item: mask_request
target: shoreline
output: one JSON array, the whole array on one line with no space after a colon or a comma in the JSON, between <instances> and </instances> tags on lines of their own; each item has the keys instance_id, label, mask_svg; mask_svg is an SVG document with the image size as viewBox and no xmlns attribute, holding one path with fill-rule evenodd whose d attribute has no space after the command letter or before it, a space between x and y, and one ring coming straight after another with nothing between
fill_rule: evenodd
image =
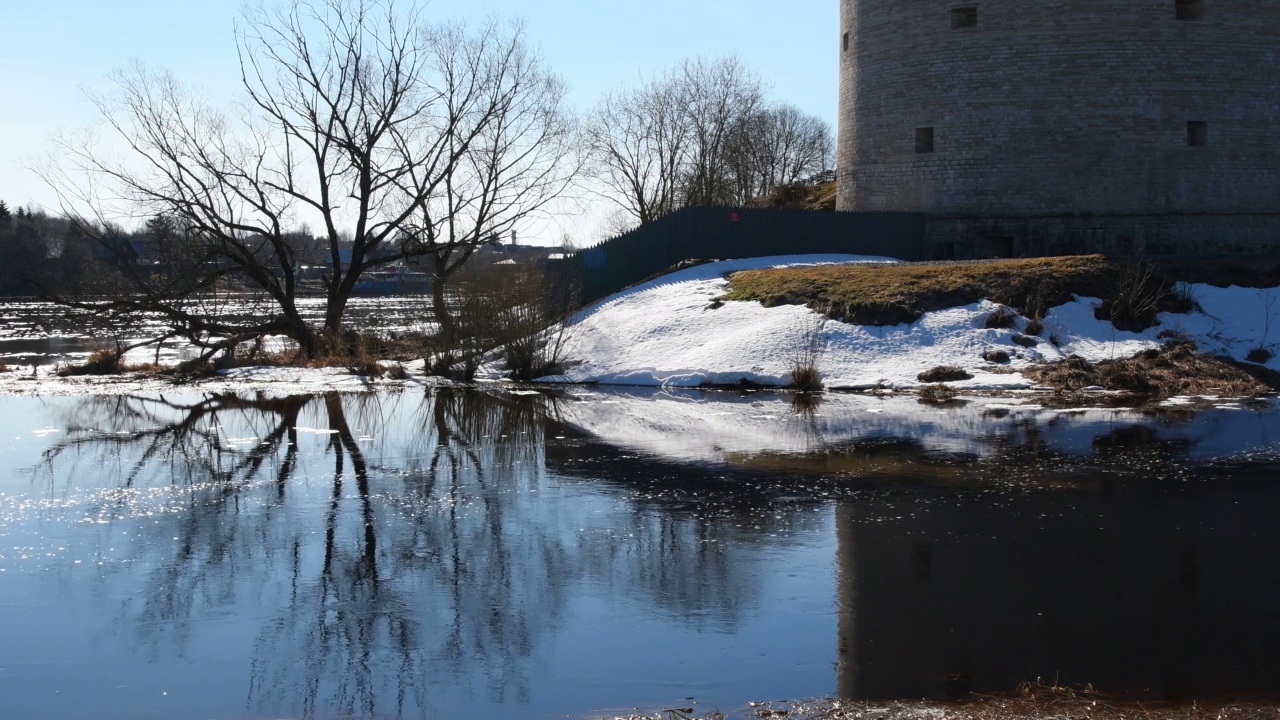
<instances>
[{"instance_id":1,"label":"shoreline","mask_svg":"<svg viewBox=\"0 0 1280 720\"><path fill-rule=\"evenodd\" d=\"M1074 689L1027 683L1033 688L1005 694L972 694L957 700L845 700L826 698L791 701L754 701L727 711L717 709L705 710L677 706L654 711L638 711L622 714L612 711L581 716L582 720L728 720L752 718L776 718L780 720L1021 720L1033 718L1040 720L1271 720L1280 714L1280 698L1218 699L1187 699L1178 702L1116 699L1089 689Z\"/></svg>"},{"instance_id":2,"label":"shoreline","mask_svg":"<svg viewBox=\"0 0 1280 720\"><path fill-rule=\"evenodd\" d=\"M106 374L58 375L55 366L36 366L35 373L12 367L0 373L0 396L56 396L109 395L140 392L194 392L261 391L290 386L302 393L355 392L439 387L519 390L552 393L580 390L659 390L691 392L765 393L781 397L804 396L912 396L941 407L956 401L1017 398L1057 407L1099 406L1140 408L1178 400L1201 399L1207 402L1227 400L1264 400L1280 395L1277 385L1255 393L1230 392L1212 385L1212 378L1195 381L1199 387L1183 392L1138 392L1095 385L1044 384L1028 379L1025 387L966 387L944 382L901 387L883 383L801 390L783 385L767 385L747 380L731 383L708 382L698 385L669 385L612 383L566 380L521 382L500 378L459 381L424 373L421 360L408 362L379 362L383 369L381 377L358 374L343 366L314 368L285 365L254 365L218 371L212 374L177 374L153 368ZM1071 358L1035 366L1037 373L1052 377L1056 368L1069 368L1077 361ZM391 368L404 369L403 377Z\"/></svg>"}]
</instances>

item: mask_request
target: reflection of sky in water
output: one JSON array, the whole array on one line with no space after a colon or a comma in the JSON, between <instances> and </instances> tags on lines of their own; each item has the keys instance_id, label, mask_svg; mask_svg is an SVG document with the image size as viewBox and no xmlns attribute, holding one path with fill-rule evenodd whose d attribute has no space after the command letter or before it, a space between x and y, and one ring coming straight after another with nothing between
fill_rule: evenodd
<instances>
[{"instance_id":1,"label":"reflection of sky in water","mask_svg":"<svg viewBox=\"0 0 1280 720\"><path fill-rule=\"evenodd\" d=\"M668 705L688 696L727 707L746 700L833 693L839 687L870 697L894 687L915 695L946 692L938 677L968 673L978 686L1044 673L1001 666L1001 647L972 647L964 671L944 671L955 648L918 641L891 652L900 623L939 628L964 619L926 611L930 598L966 608L977 590L958 569L976 561L996 569L971 579L1009 587L1006 604L980 603L1016 621L1052 580L1012 581L1000 567L1038 578L1015 554L1026 537L1067 576L1099 572L1126 603L1143 594L1126 576L1185 595L1191 566L1198 599L1166 617L1238 643L1208 607L1223 593L1280 602L1274 571L1239 573L1229 560L1263 539L1257 517L1276 511L1275 491L1235 470L1205 469L1198 459L1236 459L1274 427L1275 413L1236 409L1182 414L995 412L976 404L944 411L904 401L833 397L811 412L797 413L783 395L578 393L576 399L442 392L257 398L228 395L0 399L0 691L15 717L155 718L218 717L549 717L606 707ZM1017 471L1037 474L1042 487L985 485ZM1060 657L1090 657L1108 647L1102 639ZM857 624L841 604L876 618L876 629ZM1186 536L1201 514L1214 535ZM1254 634L1268 642L1277 631L1263 619ZM1233 667L1228 675L1247 685L1254 676ZM1105 682L1103 662L1084 681ZM1237 644L1229 648L1245 661L1258 658ZM1195 681L1217 690L1211 671ZM913 621L898 607L924 608ZM1029 665L1056 659L1017 655ZM851 626L856 640L836 646Z\"/></svg>"}]
</instances>

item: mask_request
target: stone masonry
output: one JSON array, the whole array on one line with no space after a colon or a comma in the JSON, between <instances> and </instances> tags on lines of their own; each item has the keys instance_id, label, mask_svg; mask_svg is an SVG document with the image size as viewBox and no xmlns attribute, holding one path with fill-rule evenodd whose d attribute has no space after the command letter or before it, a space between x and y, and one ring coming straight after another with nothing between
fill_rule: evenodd
<instances>
[{"instance_id":1,"label":"stone masonry","mask_svg":"<svg viewBox=\"0 0 1280 720\"><path fill-rule=\"evenodd\" d=\"M1040 254L1149 247L1172 251L1243 251L1280 244L1280 0L841 0L838 210L927 212L934 255Z\"/></svg>"}]
</instances>

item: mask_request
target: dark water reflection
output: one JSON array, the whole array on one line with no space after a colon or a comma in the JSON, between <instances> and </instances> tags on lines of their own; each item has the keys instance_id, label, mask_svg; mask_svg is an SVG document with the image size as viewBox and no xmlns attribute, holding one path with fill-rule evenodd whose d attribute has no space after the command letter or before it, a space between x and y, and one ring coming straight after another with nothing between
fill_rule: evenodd
<instances>
[{"instance_id":1,"label":"dark water reflection","mask_svg":"<svg viewBox=\"0 0 1280 720\"><path fill-rule=\"evenodd\" d=\"M833 693L870 698L937 696L1004 689L1041 675L1156 699L1276 693L1280 668L1280 566L1268 559L1280 536L1274 459L1266 439L1278 420L1273 407L1117 416L997 416L980 409L871 417L853 405L790 410L785 398L589 394L576 397L440 390L424 395L104 397L0 402L0 693L6 718L553 717L618 706L709 705ZM691 411L694 429L679 430L678 417Z\"/></svg>"}]
</instances>

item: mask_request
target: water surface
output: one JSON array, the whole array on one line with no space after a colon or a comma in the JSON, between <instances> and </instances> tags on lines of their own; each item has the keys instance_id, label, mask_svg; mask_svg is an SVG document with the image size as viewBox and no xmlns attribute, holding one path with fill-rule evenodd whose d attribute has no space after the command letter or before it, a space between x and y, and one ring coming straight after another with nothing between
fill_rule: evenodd
<instances>
[{"instance_id":1,"label":"water surface","mask_svg":"<svg viewBox=\"0 0 1280 720\"><path fill-rule=\"evenodd\" d=\"M839 694L859 698L945 697L1006 689L1039 676L1154 700L1276 694L1280 675L1280 571L1268 553L1280 540L1276 444L1280 415L1271 403L1187 409L1062 411L982 403L939 408L904 398L835 397L813 408L767 393L440 391L283 396L220 394L0 399L0 693L7 718L485 718L578 716L610 708L685 706L735 708L747 700Z\"/></svg>"}]
</instances>

